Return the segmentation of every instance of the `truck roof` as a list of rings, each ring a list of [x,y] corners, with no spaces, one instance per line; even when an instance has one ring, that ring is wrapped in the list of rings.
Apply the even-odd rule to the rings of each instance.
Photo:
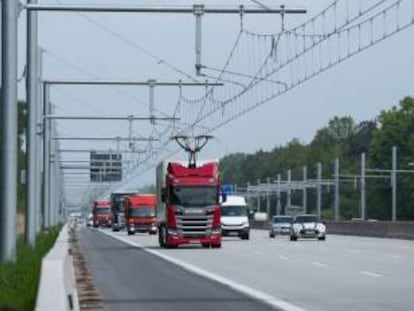
[[[102,207],[110,207],[111,205],[111,201],[107,200],[97,200],[94,202],[94,206],[99,208]]]
[[[155,195],[151,194],[141,194],[139,195],[129,196],[125,199],[128,201],[128,205],[136,206],[137,205],[142,205],[155,206],[157,202],[156,197]]]
[[[189,176],[198,177],[211,177],[218,176],[218,167],[216,162],[211,162],[205,163],[195,168],[189,168],[186,166],[180,163],[174,162],[170,162],[168,165],[168,172],[176,177],[185,177]]]

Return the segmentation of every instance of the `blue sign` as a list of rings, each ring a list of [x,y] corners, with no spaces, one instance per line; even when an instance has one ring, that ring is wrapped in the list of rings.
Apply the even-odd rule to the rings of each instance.
[[[221,194],[231,195],[234,192],[233,185],[229,184],[223,184],[225,185],[221,185],[220,190]]]

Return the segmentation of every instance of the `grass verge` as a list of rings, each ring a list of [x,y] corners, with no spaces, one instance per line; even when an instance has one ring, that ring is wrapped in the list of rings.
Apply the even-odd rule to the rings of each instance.
[[[19,237],[17,243],[17,259],[15,263],[0,264],[0,310],[5,310],[28,311],[34,310],[39,282],[40,277],[41,263],[42,259],[53,246],[60,231],[61,227],[57,226],[39,234],[36,241],[36,247],[32,248],[24,243],[23,237]]]

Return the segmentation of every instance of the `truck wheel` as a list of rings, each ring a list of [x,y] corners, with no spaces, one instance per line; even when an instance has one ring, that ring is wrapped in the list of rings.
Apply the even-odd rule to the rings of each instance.
[[[275,234],[272,232],[269,233],[269,238],[275,238]]]
[[[131,231],[126,232],[129,234],[127,235],[134,235],[134,233],[135,232]]]

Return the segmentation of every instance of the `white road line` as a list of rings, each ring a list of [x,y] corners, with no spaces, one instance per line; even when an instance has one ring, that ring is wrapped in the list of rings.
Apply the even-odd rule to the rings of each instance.
[[[319,267],[328,267],[328,265],[327,264],[315,261],[313,261],[312,264]]]
[[[259,255],[263,255],[263,252],[259,251],[254,251],[254,254]]]
[[[366,276],[380,278],[378,277],[383,277],[383,275],[381,274],[370,271],[360,271],[359,273]]]
[[[167,255],[158,251],[144,247],[138,243],[131,241],[124,237],[117,235],[117,236],[105,231],[99,230],[99,232],[130,245],[142,249],[147,252],[185,269],[188,271],[230,287],[235,290],[254,299],[261,301],[278,310],[291,311],[305,311],[305,310],[286,301],[282,300],[250,287],[220,276],[180,260]]]
[[[403,257],[400,255],[394,255],[391,254],[387,255],[387,256],[394,259],[399,259]]]
[[[279,258],[283,260],[288,260],[288,257],[281,255],[279,255]]]

